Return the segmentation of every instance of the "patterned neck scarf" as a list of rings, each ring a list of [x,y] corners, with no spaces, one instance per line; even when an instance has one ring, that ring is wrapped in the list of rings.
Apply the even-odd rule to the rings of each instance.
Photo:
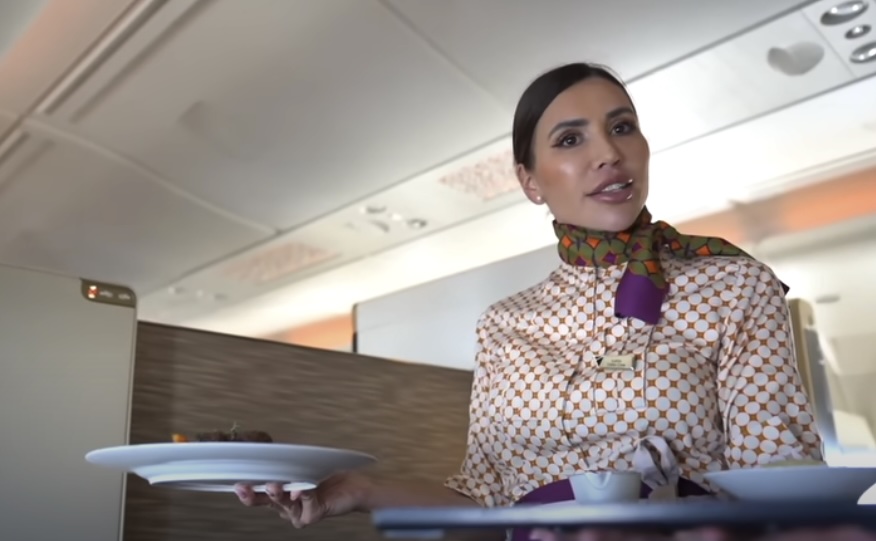
[[[628,263],[615,294],[615,315],[622,318],[632,317],[654,325],[660,321],[662,305],[668,290],[660,259],[661,250],[666,248],[675,256],[682,259],[710,256],[741,257],[752,258],[746,252],[725,240],[718,238],[680,234],[673,226],[661,221],[653,222],[650,212],[645,207],[632,227],[622,232],[594,231],[554,222],[555,232],[559,240],[558,249],[561,259],[568,264],[579,266],[602,267]]]

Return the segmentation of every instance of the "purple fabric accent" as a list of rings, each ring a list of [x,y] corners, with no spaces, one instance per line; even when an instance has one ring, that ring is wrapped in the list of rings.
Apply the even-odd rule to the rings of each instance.
[[[561,480],[538,488],[519,499],[514,505],[537,505],[571,501],[575,500],[571,484],[568,480]],[[711,493],[697,484],[687,479],[680,479],[678,485],[678,497],[682,498],[694,496],[707,496]],[[511,541],[530,541],[531,529],[515,528],[512,532]],[[640,499],[647,499],[652,489],[643,483],[640,490]]]
[[[605,262],[612,264],[615,264],[617,259],[617,254],[611,253],[607,253],[604,258]]]
[[[571,483],[567,480],[561,480],[540,487],[530,492],[518,500],[515,505],[526,504],[541,504],[568,501],[574,500],[574,494]]]
[[[615,313],[618,317],[625,318],[632,317],[653,325],[657,324],[661,317],[661,309],[667,290],[658,288],[649,277],[634,274],[626,269],[617,288],[615,299]]]

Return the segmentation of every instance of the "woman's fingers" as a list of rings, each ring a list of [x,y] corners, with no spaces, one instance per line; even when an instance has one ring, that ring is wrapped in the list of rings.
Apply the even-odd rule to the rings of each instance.
[[[297,529],[314,523],[323,518],[324,510],[318,499],[313,491],[296,492],[286,492],[281,484],[275,483],[268,483],[265,488],[265,496],[273,507],[281,511],[281,517],[290,521]],[[260,502],[264,500],[257,494],[252,497],[248,497],[248,501]]]
[[[302,520],[302,492],[285,492],[282,485],[277,483],[270,483],[266,485],[264,493],[259,493],[253,490],[251,486],[240,484],[235,486],[235,492],[242,504],[249,507],[268,506],[277,511],[280,517],[291,522],[297,528],[302,527],[308,523]],[[314,514],[312,510],[308,510],[308,515]]]
[[[306,526],[317,522],[322,519],[325,513],[325,509],[321,504],[315,493],[311,491],[307,491],[300,494],[298,499],[300,511],[299,520],[301,526]]]
[[[235,486],[235,492],[242,504],[249,507],[262,506],[269,505],[271,502],[270,497],[266,494],[257,493],[248,485],[239,484]]]
[[[268,483],[265,487],[265,493],[274,504],[284,507],[290,506],[293,500],[290,493],[286,492],[281,484],[277,483]]]
[[[241,502],[248,507],[263,506],[269,506],[280,513],[281,517],[289,521],[298,529],[315,523],[332,514],[348,512],[353,506],[344,498],[349,496],[350,489],[344,490],[343,484],[327,482],[313,490],[287,492],[283,484],[279,483],[267,483],[263,494],[257,493],[248,485],[240,484],[235,486],[235,491]]]

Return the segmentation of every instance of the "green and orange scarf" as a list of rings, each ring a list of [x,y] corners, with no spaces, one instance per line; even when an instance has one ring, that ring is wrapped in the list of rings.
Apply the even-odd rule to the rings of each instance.
[[[572,265],[590,267],[603,267],[627,263],[625,271],[615,293],[615,314],[621,318],[632,317],[650,324],[657,324],[662,314],[662,305],[668,291],[668,284],[664,275],[660,257],[661,250],[667,249],[676,257],[683,259],[711,256],[752,258],[746,252],[729,242],[721,238],[681,234],[668,223],[660,221],[654,222],[648,209],[644,208],[634,224],[625,231],[617,232],[595,231],[554,222],[555,232],[559,240],[558,249],[561,260]]]

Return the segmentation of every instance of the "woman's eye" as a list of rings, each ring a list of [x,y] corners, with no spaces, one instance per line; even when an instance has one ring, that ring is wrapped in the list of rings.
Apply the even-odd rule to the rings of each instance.
[[[557,143],[557,146],[565,147],[572,146],[579,144],[581,139],[579,135],[573,134],[568,134],[560,138]]]
[[[622,122],[615,125],[611,130],[613,134],[620,135],[625,135],[634,132],[636,128],[632,122]]]

